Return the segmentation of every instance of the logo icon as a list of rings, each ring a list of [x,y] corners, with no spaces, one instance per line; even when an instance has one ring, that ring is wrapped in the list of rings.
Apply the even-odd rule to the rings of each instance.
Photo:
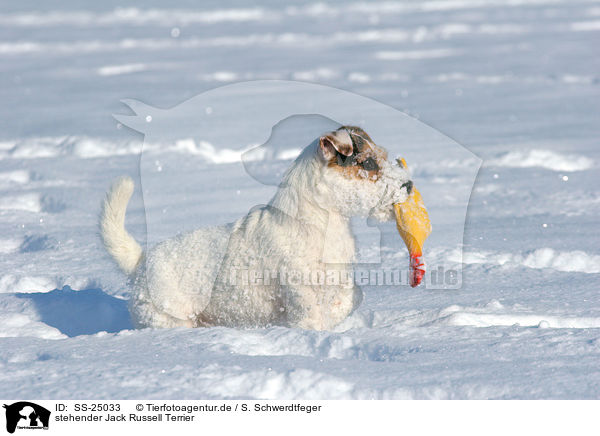
[[[421,222],[414,215],[403,210],[381,221],[367,214],[356,214],[351,222],[355,246],[355,259],[338,258],[335,224],[326,224],[324,234],[312,241],[321,243],[321,260],[332,273],[332,281],[364,285],[400,286],[411,278],[414,284],[422,280],[428,289],[459,289],[462,285],[462,253],[464,229],[469,201],[481,160],[455,141],[415,118],[382,103],[339,89],[308,83],[277,80],[260,80],[232,84],[209,90],[170,108],[157,108],[136,100],[121,100],[134,114],[113,115],[119,123],[144,134],[144,143],[140,160],[141,185],[144,202],[154,203],[162,198],[185,194],[187,200],[200,204],[208,211],[215,210],[215,203],[228,205],[206,215],[200,226],[191,208],[146,208],[147,246],[152,246],[175,234],[197,231],[198,227],[215,226],[234,221],[266,205],[258,202],[272,198],[269,210],[294,219],[298,214],[296,198],[306,193],[298,184],[283,182],[286,172],[305,149],[325,132],[334,131],[344,125],[357,125],[387,150],[391,164],[395,166],[393,157],[401,157],[411,164],[411,170],[423,198],[436,199],[427,205],[429,222],[445,222],[443,231],[434,232],[427,240],[426,252],[418,255],[422,243],[411,243],[408,254],[401,234],[410,235],[408,221]],[[251,281],[256,286],[264,285],[266,275],[276,280],[291,277],[271,268],[235,269],[227,265],[223,256],[215,261],[221,268],[214,279],[229,284]],[[315,270],[314,280],[298,270],[290,274],[305,283],[318,284],[324,276]],[[201,295],[193,288],[194,297],[200,306],[210,299],[210,295]],[[406,254],[426,257],[428,265],[427,270],[418,258],[404,260]],[[354,275],[348,276],[337,273],[340,265]],[[402,216],[402,233],[398,228],[398,216]],[[213,289],[214,282],[202,289]],[[273,96],[277,96],[278,104],[273,104]],[[227,185],[236,189],[224,189],[225,180]],[[346,205],[356,205],[347,198]]]
[[[17,428],[22,429],[48,429],[50,416],[51,412],[45,408],[34,403],[23,401],[3,406],[6,410],[6,428],[9,433],[14,433]]]

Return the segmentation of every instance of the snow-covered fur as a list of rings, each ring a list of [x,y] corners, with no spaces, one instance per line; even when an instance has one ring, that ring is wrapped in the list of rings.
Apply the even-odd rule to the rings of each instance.
[[[124,177],[119,179],[114,183],[103,204],[100,221],[101,231],[105,247],[111,256],[115,259],[119,266],[125,273],[130,274],[134,271],[142,255],[142,248],[125,229],[124,224],[126,208],[134,189],[134,182],[129,178]]]
[[[108,251],[131,278],[133,291],[130,306],[132,317],[137,327],[212,326],[251,327],[278,325],[320,330],[330,329],[346,318],[361,301],[362,293],[352,279],[351,271],[355,248],[349,220],[353,216],[373,216],[381,220],[393,219],[393,203],[406,201],[410,188],[407,170],[388,163],[386,151],[376,146],[361,128],[344,126],[319,138],[307,147],[287,171],[278,191],[268,205],[255,209],[232,224],[200,229],[159,243],[144,255],[139,246],[124,228],[125,209],[133,188],[133,182],[128,177],[117,180],[105,199],[101,221],[102,236]]]

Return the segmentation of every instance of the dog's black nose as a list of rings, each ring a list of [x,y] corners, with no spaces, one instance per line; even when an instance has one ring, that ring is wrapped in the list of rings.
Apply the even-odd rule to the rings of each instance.
[[[410,180],[406,182],[400,187],[406,187],[407,193],[409,195],[411,194],[413,187],[413,182]]]

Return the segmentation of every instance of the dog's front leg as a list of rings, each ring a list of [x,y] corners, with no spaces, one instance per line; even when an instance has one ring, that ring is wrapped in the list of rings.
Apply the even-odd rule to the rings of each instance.
[[[360,297],[360,292],[353,286],[332,288],[317,286],[297,285],[299,286],[287,286],[284,292],[284,309],[288,326],[314,330],[328,330],[333,328],[347,317],[358,304]]]
[[[288,287],[284,292],[285,297],[284,300],[285,307],[284,308],[288,325],[291,327],[314,330],[325,330],[322,303],[318,301],[312,287],[308,286],[296,286],[294,287]]]

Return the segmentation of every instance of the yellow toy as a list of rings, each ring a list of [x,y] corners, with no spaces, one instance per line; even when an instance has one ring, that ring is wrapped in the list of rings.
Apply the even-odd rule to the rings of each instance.
[[[410,257],[410,286],[415,287],[420,284],[425,273],[425,266],[422,257],[422,253],[424,242],[431,232],[432,228],[428,213],[419,192],[416,188],[412,187],[409,193],[408,199],[403,203],[398,203],[394,204],[397,228],[408,249]],[[397,163],[404,168],[408,168],[404,159],[399,159]]]

